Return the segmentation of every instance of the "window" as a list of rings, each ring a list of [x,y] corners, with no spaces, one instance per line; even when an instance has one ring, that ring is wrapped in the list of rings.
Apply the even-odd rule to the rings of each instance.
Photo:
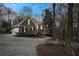
[[[43,29],[42,25],[40,25],[40,29]]]
[[[24,25],[24,32],[26,32],[26,27]]]
[[[36,25],[36,29],[38,29],[38,25]]]
[[[28,24],[29,26],[31,22],[29,18],[28,20]]]

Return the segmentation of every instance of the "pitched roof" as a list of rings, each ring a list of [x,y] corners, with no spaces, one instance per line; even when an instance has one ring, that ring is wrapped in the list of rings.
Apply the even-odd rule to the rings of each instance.
[[[28,18],[30,18],[34,24],[36,24],[40,23],[40,22],[36,20],[36,19],[32,17],[32,18],[28,17],[26,18],[19,23],[19,25],[20,25],[25,22]]]

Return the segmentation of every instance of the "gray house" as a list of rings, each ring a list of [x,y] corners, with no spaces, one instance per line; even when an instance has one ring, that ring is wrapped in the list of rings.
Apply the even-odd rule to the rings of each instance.
[[[43,23],[38,21],[37,20],[33,18],[28,17],[25,19],[20,19],[22,20],[16,19],[19,20],[12,23],[17,23],[13,25],[12,28],[12,34],[14,35],[18,34],[19,35],[36,35],[41,34],[39,35],[43,34]]]

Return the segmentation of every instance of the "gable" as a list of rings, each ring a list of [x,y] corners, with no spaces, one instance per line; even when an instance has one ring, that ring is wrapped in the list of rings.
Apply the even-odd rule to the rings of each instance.
[[[26,26],[29,25],[34,26],[36,25],[32,22],[31,18],[28,18],[24,20],[21,24],[22,25]]]

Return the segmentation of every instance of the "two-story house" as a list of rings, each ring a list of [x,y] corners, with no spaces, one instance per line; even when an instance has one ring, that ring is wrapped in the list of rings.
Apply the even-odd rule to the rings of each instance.
[[[12,23],[17,23],[13,25],[12,28],[12,34],[14,35],[18,34],[19,35],[36,35],[40,34],[40,36],[43,32],[43,23],[36,20],[36,19],[29,17],[28,17],[24,19],[16,19],[19,20]]]

